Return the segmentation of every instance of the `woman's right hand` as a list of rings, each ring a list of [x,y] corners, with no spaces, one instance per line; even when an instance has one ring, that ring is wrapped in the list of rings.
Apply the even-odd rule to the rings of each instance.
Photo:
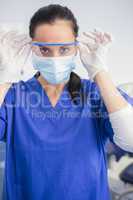
[[[31,43],[30,45],[31,39],[25,34],[20,33],[18,30],[11,30],[7,31],[3,30],[0,30],[0,84],[3,83],[9,83],[18,82],[19,80],[19,74],[23,66],[28,59],[29,54],[30,56],[31,50]]]

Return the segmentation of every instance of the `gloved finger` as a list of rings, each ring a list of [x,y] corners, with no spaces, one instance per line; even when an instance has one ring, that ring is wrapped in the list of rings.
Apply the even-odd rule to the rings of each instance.
[[[104,43],[104,32],[100,30],[96,29],[95,28],[95,33],[99,38],[101,43]]]
[[[110,38],[107,38],[109,37],[105,35],[107,34],[104,34],[104,38],[103,45],[105,45],[109,43],[110,43]]]
[[[99,38],[95,38],[95,40],[92,40],[91,38],[84,36],[83,36],[79,38],[78,41],[84,44],[90,49],[92,50],[90,51],[93,51],[97,49],[100,44],[100,42]]]
[[[114,39],[111,33],[107,32],[103,32],[100,28],[95,28],[94,30],[94,34],[99,35],[100,35],[101,32],[105,37],[106,34],[106,38],[107,36],[110,41],[114,41]]]
[[[98,32],[96,31],[91,31],[85,34],[89,36],[92,38],[93,38],[96,43],[103,43],[104,41],[104,33],[99,31]]]
[[[110,45],[108,44],[112,42],[110,35],[106,33],[104,33],[103,38],[102,45],[105,45],[103,46],[108,45]]]
[[[5,32],[5,34],[3,38],[3,42],[7,42],[11,43],[12,42],[12,38],[13,40],[16,35],[16,32],[12,30],[13,31],[9,31]]]
[[[91,38],[91,39],[95,40],[95,37],[90,33],[92,32],[83,32],[83,34],[87,37]]]
[[[113,41],[113,37],[112,34],[105,32],[104,35],[108,40],[109,41]]]
[[[3,39],[6,32],[2,29],[0,31],[0,44],[2,40]]]
[[[90,33],[96,37],[102,37],[104,34],[105,33],[99,32],[92,32]]]
[[[101,43],[105,45],[106,44],[110,42],[111,40],[112,42],[112,37],[110,33],[104,32],[105,33],[101,32],[103,33],[99,32],[91,32],[92,34],[99,38]]]
[[[17,37],[14,38],[14,41],[18,42],[19,44],[21,40],[21,44],[27,44],[32,41],[31,40],[26,34],[19,34],[15,36]]]
[[[94,36],[99,36],[99,33],[92,31],[91,30],[91,34]]]
[[[3,40],[4,44],[6,44],[15,48],[15,47],[18,48],[20,47],[18,46],[22,46],[29,43],[30,42],[30,38],[26,35],[18,32],[19,31],[11,30],[13,31],[8,31],[4,36]]]
[[[5,34],[5,39],[9,41],[13,41],[10,39],[14,39],[12,40],[16,39],[19,34],[20,36],[20,33],[16,30],[9,30],[11,31],[7,31]]]
[[[89,43],[91,44],[85,43],[79,43],[79,46],[84,48],[88,50],[90,52],[94,52],[96,49],[97,51],[98,45],[96,44]]]
[[[29,41],[27,37],[25,36],[21,36],[13,40],[11,46],[18,49],[21,48],[22,48],[30,43],[29,42]]]
[[[89,48],[86,44],[80,43],[79,42],[78,48],[81,54],[84,52],[86,52],[90,53],[90,48],[89,50],[90,46]]]
[[[2,35],[3,38],[1,39],[4,40],[0,42],[0,45],[2,45],[2,57],[3,61],[9,63],[16,62],[23,63],[23,61],[26,62],[31,52],[31,44],[28,42],[31,41],[28,36],[16,31],[12,30],[4,33],[4,36]],[[3,41],[4,45],[2,43]],[[22,62],[19,61],[22,60]]]
[[[93,45],[95,41],[88,37],[84,36],[81,36],[77,38],[77,41],[82,42],[88,44],[86,43],[91,44],[93,43]]]
[[[27,38],[23,35],[19,35],[18,37],[18,34],[16,38],[13,38],[12,36],[12,42],[9,43],[8,40],[6,43],[8,44],[4,45],[8,47],[7,50],[5,50],[8,55],[8,53],[10,54],[12,58],[16,59],[20,57],[18,56],[23,56],[24,53],[27,48],[30,49],[31,49],[31,44],[30,46],[27,42],[26,44],[27,40]],[[16,40],[17,38],[17,42]]]
[[[102,43],[103,39],[104,38],[100,36],[102,35],[95,35],[94,41],[97,43]]]
[[[84,41],[86,42],[83,41],[78,43],[80,44],[78,45],[83,45],[87,47],[89,50],[90,51],[94,51],[95,50],[97,45],[95,43],[93,44],[92,42],[88,42]]]
[[[102,34],[94,33],[96,32],[91,32],[95,37],[95,42],[98,43],[103,43],[104,37]]]
[[[95,39],[96,37],[92,34],[90,33],[92,32],[82,32],[81,38],[84,40],[89,42],[90,43],[95,43]]]
[[[87,32],[89,33],[85,32],[84,31],[85,36],[86,36],[92,39],[94,41],[92,42],[101,43],[103,42],[103,36],[100,34],[101,35],[97,34],[93,35],[95,34],[91,34],[94,32]]]

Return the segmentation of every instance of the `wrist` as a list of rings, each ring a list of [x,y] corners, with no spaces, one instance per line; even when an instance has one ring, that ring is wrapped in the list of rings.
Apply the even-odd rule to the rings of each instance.
[[[88,73],[89,76],[92,81],[97,82],[101,80],[102,79],[104,78],[102,77],[107,77],[108,73],[109,72],[105,69],[97,69],[96,71],[96,68],[93,72],[93,73],[90,74]]]
[[[108,79],[109,78],[110,80],[109,72],[107,70],[103,69],[102,69],[96,73],[93,79],[96,83],[97,83],[104,79]]]

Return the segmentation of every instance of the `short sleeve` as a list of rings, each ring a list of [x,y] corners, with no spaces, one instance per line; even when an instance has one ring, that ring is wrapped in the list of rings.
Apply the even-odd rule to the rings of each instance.
[[[11,107],[12,99],[12,91],[13,93],[12,87],[14,86],[11,86],[8,90],[8,92],[7,92],[3,102],[1,106],[0,107],[0,141],[4,141],[4,142],[6,141],[6,137],[8,122],[8,118],[10,113],[9,111]]]
[[[0,108],[0,141],[6,140],[5,139],[6,132],[7,122],[7,113],[6,109],[5,100],[4,101]]]
[[[92,95],[91,99],[92,109],[95,114],[98,125],[103,142],[104,144],[107,140],[108,139],[112,142],[114,143],[113,138],[114,134],[109,118],[109,114],[106,107],[104,103],[104,101],[100,93],[100,91],[98,85],[94,82],[92,82],[91,85],[91,91]],[[118,87],[117,88],[121,94],[126,100],[127,102],[133,106],[133,98],[128,95],[128,94]]]

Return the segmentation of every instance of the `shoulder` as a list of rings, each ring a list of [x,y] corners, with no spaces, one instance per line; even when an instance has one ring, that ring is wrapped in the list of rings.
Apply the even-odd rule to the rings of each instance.
[[[33,77],[31,78],[26,81],[20,80],[19,82],[13,83],[12,84],[9,89],[7,93],[6,94],[5,98],[5,102],[12,102],[12,103],[14,102],[16,98],[20,98],[22,94],[22,93],[26,92],[25,93],[31,92],[29,91],[33,90],[33,88],[35,85],[36,84],[35,79],[35,78]]]

